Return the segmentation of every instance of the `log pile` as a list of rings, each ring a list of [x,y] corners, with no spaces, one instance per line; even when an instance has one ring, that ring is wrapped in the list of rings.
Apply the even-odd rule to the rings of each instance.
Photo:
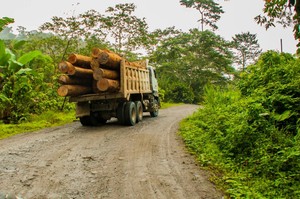
[[[91,94],[105,92],[118,92],[120,88],[120,66],[122,58],[121,56],[111,51],[104,49],[94,48],[91,53],[91,56],[87,56],[78,54],[72,54],[69,56],[67,61],[63,61],[59,63],[58,68],[63,74],[59,76],[58,81],[61,85],[57,91],[58,95],[65,97],[66,96],[77,96],[87,94]],[[146,68],[146,65],[142,62],[130,62],[125,60],[126,64],[133,67]]]

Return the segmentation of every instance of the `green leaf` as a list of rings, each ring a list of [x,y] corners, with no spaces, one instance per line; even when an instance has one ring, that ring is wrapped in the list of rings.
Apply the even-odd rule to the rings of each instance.
[[[0,66],[7,66],[8,64],[8,62],[11,57],[10,51],[6,48],[4,43],[1,39],[0,41]]]
[[[289,118],[293,115],[290,110],[285,111],[284,113],[280,114],[275,114],[274,117],[277,121],[283,121]]]
[[[14,22],[14,19],[6,17],[4,17],[0,19],[0,31],[2,31],[5,26],[9,24]]]
[[[16,50],[21,48],[26,42],[25,40],[20,40],[22,41],[15,41],[13,44],[13,49],[17,49]]]
[[[24,65],[28,63],[39,56],[40,56],[43,54],[39,51],[32,51],[30,52],[25,54],[20,57],[17,61],[23,64]]]
[[[15,74],[20,75],[28,73],[26,72],[30,72],[33,70],[29,68],[23,68],[25,69],[21,69]]]
[[[23,65],[23,64],[13,59],[11,59],[10,62],[9,66],[9,70],[13,72],[17,72],[19,69],[20,71],[20,69]]]
[[[0,42],[0,59],[4,56],[5,52],[5,45],[3,41],[1,39]]]

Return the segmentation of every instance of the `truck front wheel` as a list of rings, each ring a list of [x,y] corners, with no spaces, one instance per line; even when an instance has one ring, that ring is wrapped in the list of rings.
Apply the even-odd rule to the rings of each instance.
[[[152,117],[157,117],[158,115],[159,109],[159,105],[157,100],[155,98],[154,100],[152,109],[154,110],[150,111],[151,118]]]
[[[134,102],[130,101],[126,103],[124,115],[125,116],[124,120],[125,118],[125,124],[132,126],[134,126],[136,123],[137,117],[136,106]]]

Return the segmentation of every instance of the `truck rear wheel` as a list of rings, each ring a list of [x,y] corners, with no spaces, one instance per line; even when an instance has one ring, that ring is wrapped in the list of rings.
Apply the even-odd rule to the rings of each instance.
[[[90,116],[84,116],[79,118],[80,122],[82,125],[83,126],[92,126],[92,122],[91,121]]]
[[[90,116],[85,116],[78,118],[80,119],[80,123],[84,126],[97,126],[103,124],[105,124],[107,121],[107,119],[103,118],[100,113],[96,112],[93,113],[92,112]]]
[[[143,107],[141,102],[140,101],[136,101],[135,103],[136,107],[137,115],[136,123],[140,122],[141,120],[142,122],[143,116]]]
[[[116,113],[118,121],[120,124],[124,125],[125,123],[124,113],[126,104],[125,102],[120,102],[118,105],[117,109],[117,113]]]
[[[127,125],[134,126],[136,123],[137,117],[136,106],[134,102],[130,101],[126,103],[124,115],[125,123]]]

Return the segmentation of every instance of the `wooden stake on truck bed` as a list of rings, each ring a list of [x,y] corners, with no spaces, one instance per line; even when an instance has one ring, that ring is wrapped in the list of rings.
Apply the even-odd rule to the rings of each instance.
[[[86,94],[92,93],[92,89],[91,86],[72,85],[62,85],[64,86],[60,86],[57,91],[58,95],[63,97],[68,96],[76,96]]]

